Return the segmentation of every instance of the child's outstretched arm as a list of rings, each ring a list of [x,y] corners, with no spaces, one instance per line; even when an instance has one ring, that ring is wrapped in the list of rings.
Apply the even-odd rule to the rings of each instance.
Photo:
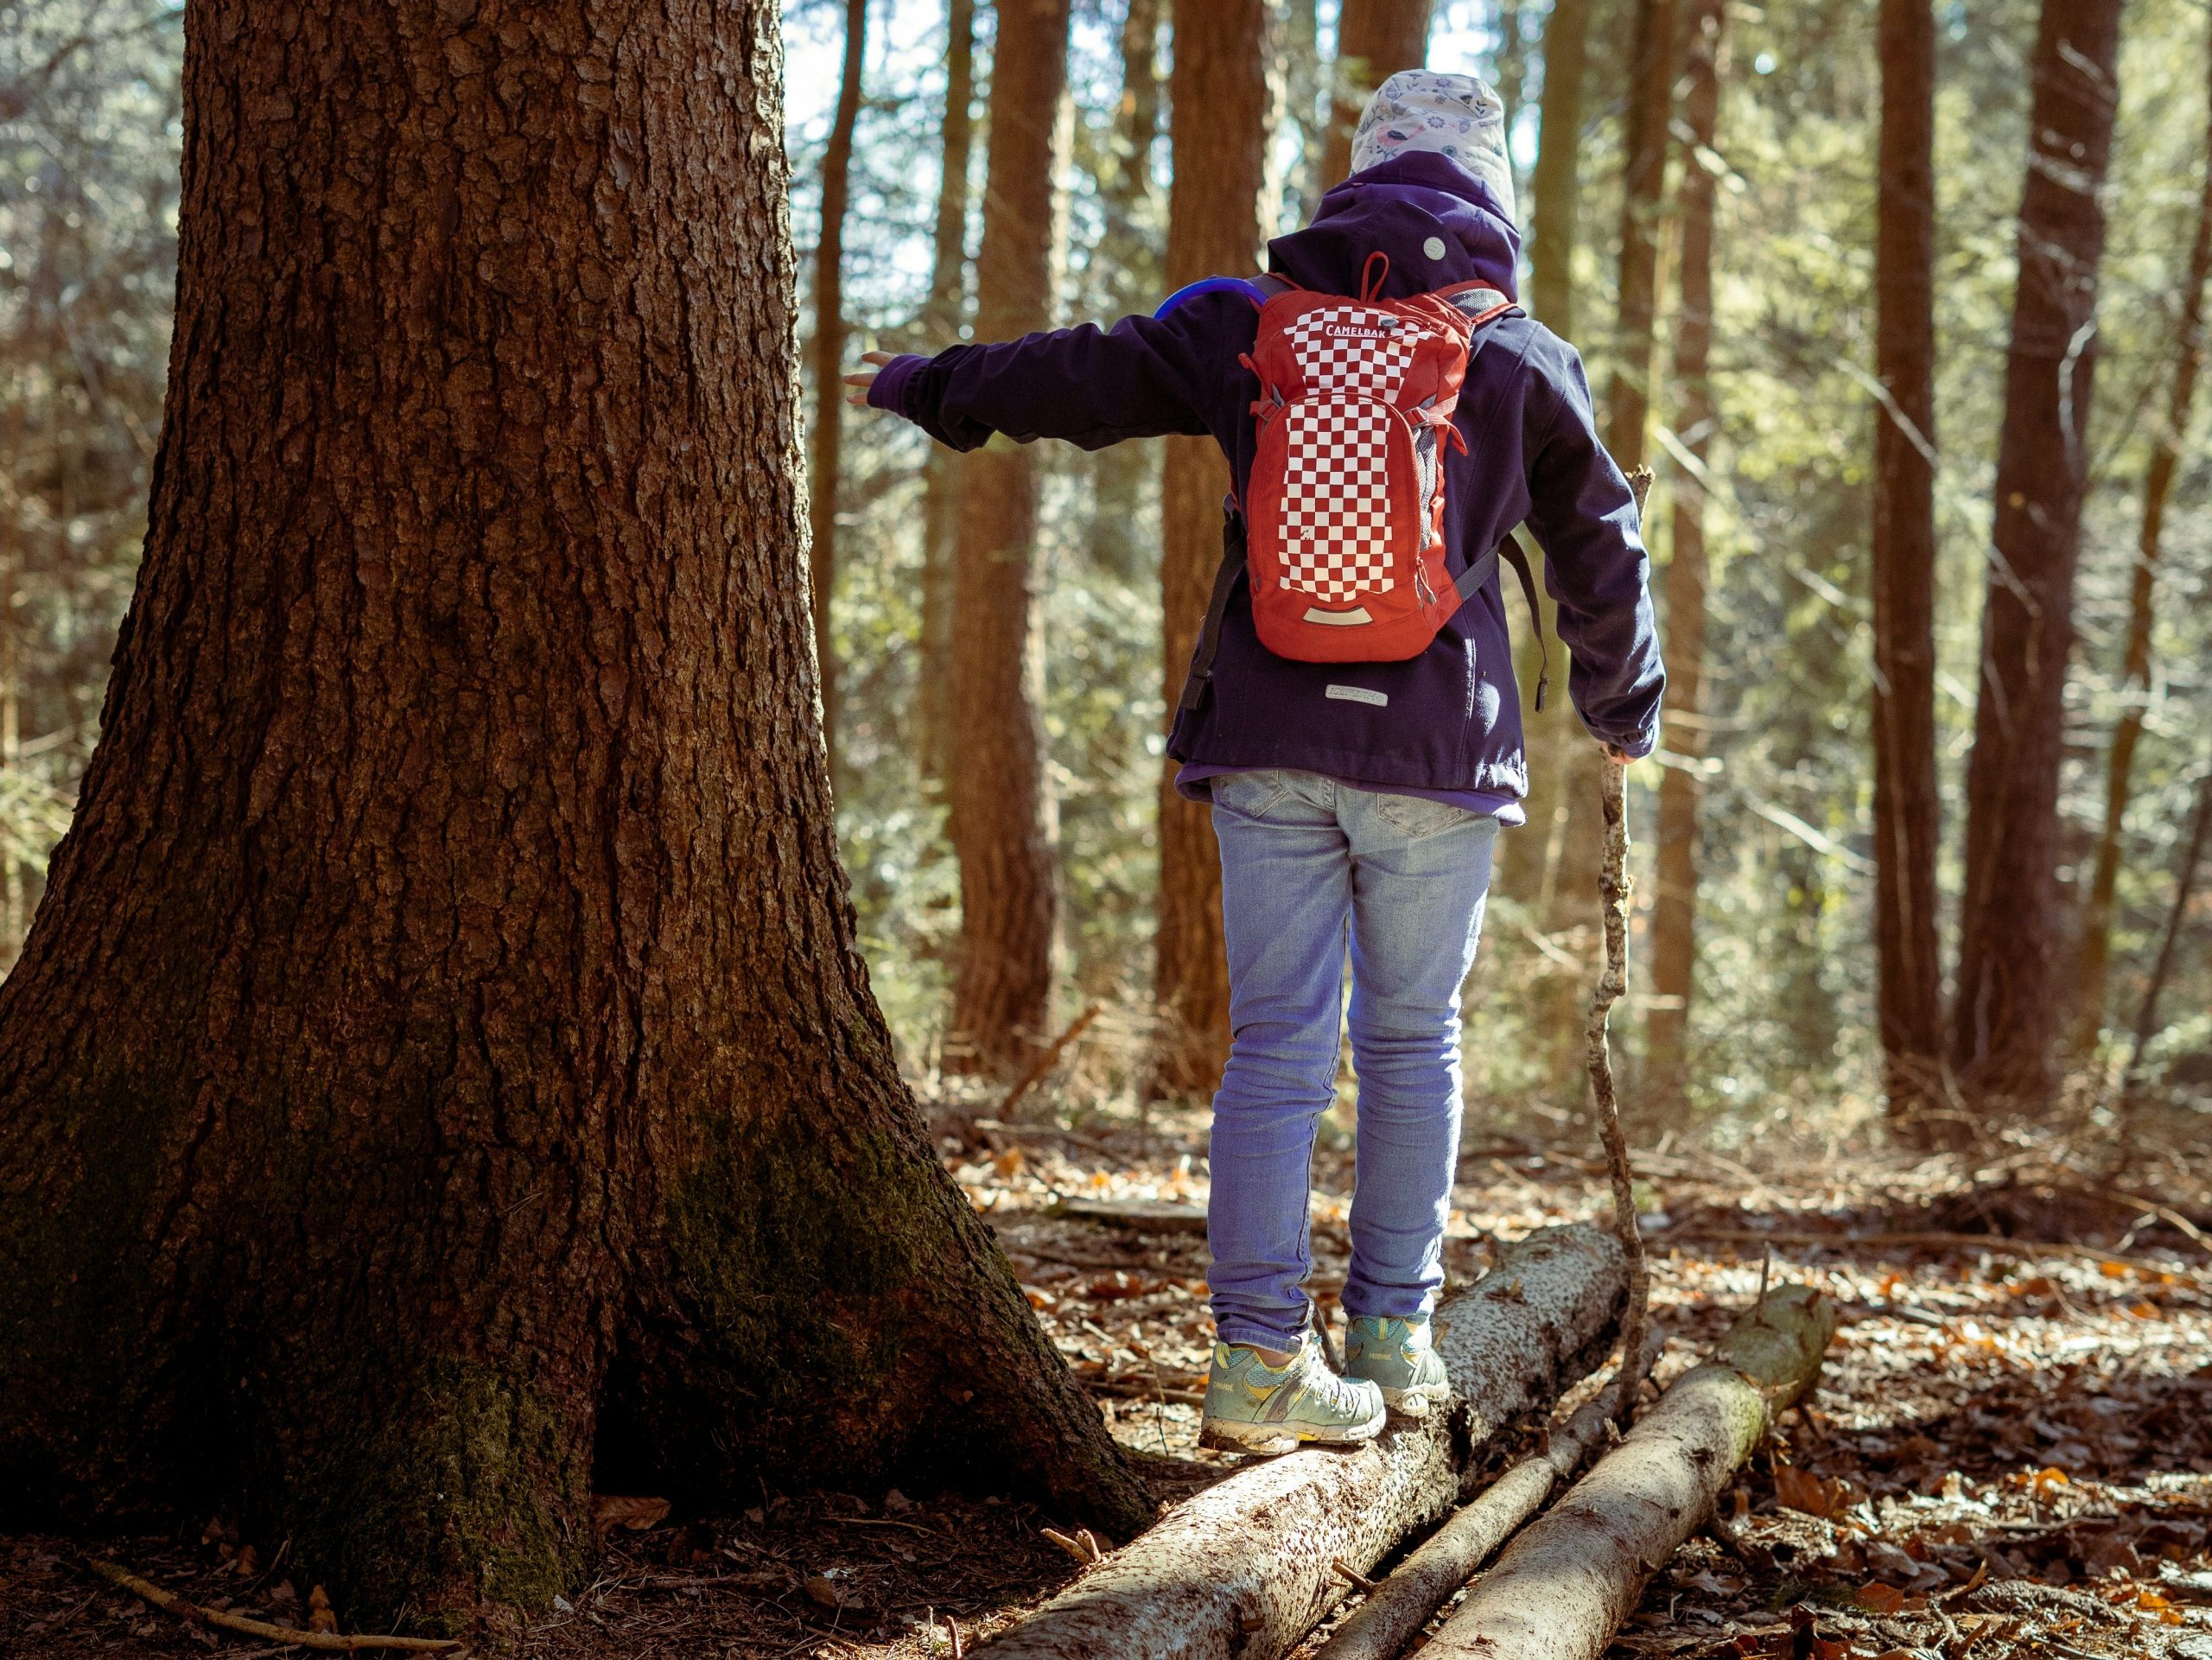
[[[849,401],[898,413],[957,450],[976,449],[999,433],[1022,442],[1052,436],[1092,449],[1128,438],[1173,434],[1207,435],[1237,397],[1242,381],[1234,374],[1235,348],[1226,342],[1249,302],[1224,294],[1178,308],[1167,319],[1129,316],[1106,331],[1091,325],[1029,334],[1013,341],[956,346],[931,357],[869,353],[863,371],[845,377]]]
[[[1544,549],[1547,587],[1558,603],[1557,630],[1572,653],[1569,695],[1586,727],[1618,763],[1647,755],[1656,747],[1665,677],[1649,584],[1649,569],[1633,492],[1597,435],[1586,380],[1578,356],[1555,339],[1551,344],[1562,359],[1547,378],[1553,397],[1530,398],[1529,526]]]

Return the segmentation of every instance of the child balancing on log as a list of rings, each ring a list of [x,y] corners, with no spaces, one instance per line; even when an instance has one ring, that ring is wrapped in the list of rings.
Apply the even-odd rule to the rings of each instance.
[[[1182,794],[1210,802],[1219,847],[1233,1044],[1213,1105],[1208,1231],[1215,1342],[1202,1433],[1211,1445],[1268,1453],[1373,1438],[1392,1409],[1419,1416],[1449,1393],[1430,1335],[1462,1109],[1460,989],[1472,965],[1498,830],[1522,824],[1527,764],[1498,566],[1503,553],[1534,606],[1527,565],[1508,533],[1524,521],[1539,542],[1572,665],[1567,693],[1611,763],[1624,765],[1656,747],[1663,677],[1631,488],[1596,436],[1587,382],[1576,351],[1515,304],[1519,243],[1500,99],[1477,78],[1408,70],[1381,86],[1356,130],[1351,176],[1325,194],[1310,226],[1269,243],[1268,276],[1211,277],[1173,295],[1155,315],[914,355],[868,354],[849,400],[901,415],[953,448],[1058,436],[1089,448],[1159,434],[1211,435],[1230,462],[1224,558],[1168,741]],[[1333,1372],[1311,1323],[1307,1193],[1317,1123],[1333,1098],[1346,952],[1351,967],[1349,1025],[1359,1084],[1344,1375]]]

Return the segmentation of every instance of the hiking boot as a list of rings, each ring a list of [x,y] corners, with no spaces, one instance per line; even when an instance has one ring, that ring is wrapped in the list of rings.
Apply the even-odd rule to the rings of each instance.
[[[1425,1318],[1411,1320],[1370,1316],[1352,1318],[1348,1324],[1345,1344],[1345,1374],[1348,1378],[1370,1382],[1377,1387],[1389,1407],[1413,1417],[1423,1417],[1432,1406],[1441,1406],[1449,1402],[1451,1391],[1445,1364],[1433,1346],[1429,1320]]]
[[[1281,1367],[1271,1366],[1257,1351],[1244,1345],[1216,1342],[1203,1414],[1201,1441],[1219,1449],[1271,1455],[1291,1452],[1302,1441],[1350,1445],[1372,1439],[1385,1427],[1388,1409],[1375,1383],[1342,1379],[1331,1371],[1319,1345],[1310,1332]]]

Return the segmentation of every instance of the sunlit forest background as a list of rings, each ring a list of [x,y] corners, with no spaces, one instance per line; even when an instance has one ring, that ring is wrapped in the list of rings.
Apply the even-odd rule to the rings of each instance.
[[[1652,551],[1664,571],[1672,493],[1701,483],[1712,570],[1699,751],[1676,741],[1630,775],[1640,934],[1649,927],[1656,790],[1669,766],[1698,777],[1697,928],[1686,1106],[1662,1130],[1730,1145],[1855,1137],[1878,1113],[1869,576],[1878,62],[1875,8],[1861,0],[1775,0],[1727,7],[1714,142],[1670,147],[1668,204],[1691,166],[1716,181],[1712,422],[1696,435],[1676,430],[1665,375],[1656,385]],[[164,389],[175,256],[182,12],[138,0],[27,0],[0,10],[0,970],[19,947],[99,729],[105,675],[133,582]],[[2212,765],[2205,426],[2186,428],[2158,565],[2148,689],[2131,693],[2120,673],[2147,466],[2164,425],[2206,158],[2207,16],[2185,0],[2133,0],[2126,10],[2096,343],[2101,353],[2066,718],[2060,888],[2082,894],[2106,816],[2107,752],[2132,700],[2145,721],[2122,827],[2111,978],[2092,1046],[2069,1052],[2073,1107],[2103,1111],[2168,926],[2199,777]],[[1162,732],[1158,456],[1143,445],[1094,456],[1047,445],[1039,573],[1041,685],[1061,887],[1053,1030],[1090,1016],[1052,1098],[1071,1115],[1135,1111],[1146,1091]],[[899,423],[850,417],[832,493],[840,536],[828,646],[840,668],[836,730],[840,834],[873,979],[917,1083],[938,1091],[960,889],[925,723],[936,695],[921,665],[925,439]],[[1937,8],[1937,722],[1947,906],[1956,901],[2037,22],[2034,0],[1957,0]],[[1056,304],[1062,321],[1108,318],[1157,303],[1166,226],[1171,18],[1164,3],[1077,0],[1060,164]],[[931,350],[954,338],[930,308],[948,54],[943,0],[878,0],[868,14],[842,265],[849,349]],[[1546,824],[1510,833],[1465,1040],[1472,1110],[1537,1135],[1581,1113],[1579,1051],[1558,1012],[1594,951],[1597,894],[1542,890]],[[1595,0],[1575,187],[1580,196],[1570,333],[1602,385],[1611,365],[1630,3]],[[1522,204],[1535,200],[1548,7],[1508,0],[1446,0],[1437,8],[1427,61],[1491,79],[1507,99]],[[1317,201],[1338,18],[1330,0],[1286,0],[1280,16],[1271,219],[1294,229]],[[849,8],[798,0],[785,7],[791,230],[810,272]],[[2212,960],[2202,898],[2183,925],[2141,1064],[2152,1098],[2175,1115],[2212,1110]],[[967,251],[980,236],[994,9],[976,6]],[[1661,226],[1659,364],[1678,314],[1672,212]],[[1641,978],[1615,1027],[1631,1084],[1652,994]],[[2069,964],[2081,947],[2072,922],[2050,944]],[[1565,765],[1557,738],[1532,756],[1537,770]]]

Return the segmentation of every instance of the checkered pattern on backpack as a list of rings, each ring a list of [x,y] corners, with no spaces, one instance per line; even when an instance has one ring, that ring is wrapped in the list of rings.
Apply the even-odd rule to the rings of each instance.
[[[1396,398],[1425,334],[1391,314],[1355,303],[1309,311],[1284,330],[1310,394],[1346,393],[1390,402]]]
[[[1293,404],[1285,411],[1287,461],[1281,499],[1283,588],[1309,593],[1325,605],[1344,606],[1364,594],[1388,593],[1395,582],[1390,572],[1388,441],[1395,417],[1388,406],[1362,399],[1335,398]]]

